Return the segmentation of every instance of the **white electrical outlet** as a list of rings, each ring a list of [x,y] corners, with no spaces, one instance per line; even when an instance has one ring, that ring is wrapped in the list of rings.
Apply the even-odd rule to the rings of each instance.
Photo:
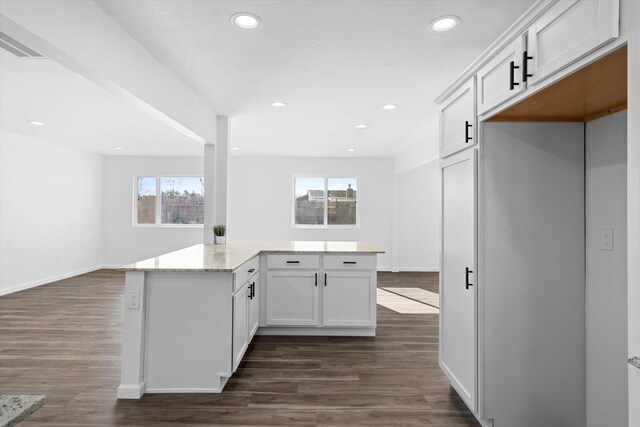
[[[612,251],[613,251],[613,229],[611,228],[604,228],[603,230],[602,228],[601,239],[601,250]]]
[[[127,308],[130,309],[139,309],[140,307],[140,295],[139,291],[130,291],[127,296]]]

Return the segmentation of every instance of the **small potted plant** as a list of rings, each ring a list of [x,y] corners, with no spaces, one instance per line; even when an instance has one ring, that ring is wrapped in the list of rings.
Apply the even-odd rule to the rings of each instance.
[[[213,227],[214,234],[215,244],[225,244],[226,242],[225,231],[226,233],[226,226],[224,225],[217,225]]]

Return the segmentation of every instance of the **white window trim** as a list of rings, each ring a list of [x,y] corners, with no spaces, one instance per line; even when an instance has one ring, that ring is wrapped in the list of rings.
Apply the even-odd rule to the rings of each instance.
[[[160,223],[161,217],[160,182],[160,177],[191,177],[202,178],[204,181],[204,176],[196,174],[164,174],[160,175],[146,174],[135,174],[133,177],[133,187],[132,202],[133,206],[132,213],[132,227],[137,228],[196,228],[204,228],[204,224],[164,224]],[[138,194],[137,182],[139,177],[155,177],[156,181],[156,224],[137,224],[138,212],[137,196]]]
[[[356,225],[342,225],[328,224],[328,180],[330,179],[343,178],[341,179],[350,178],[355,179],[359,186],[360,180],[357,175],[333,174],[329,175],[323,174],[292,174],[291,187],[290,191],[291,197],[291,227],[295,229],[360,229],[360,190],[357,188],[356,199]],[[295,182],[297,177],[304,178],[323,178],[324,180],[325,195],[324,216],[324,224],[319,225],[311,224],[295,224],[295,202],[296,198],[295,191]]]

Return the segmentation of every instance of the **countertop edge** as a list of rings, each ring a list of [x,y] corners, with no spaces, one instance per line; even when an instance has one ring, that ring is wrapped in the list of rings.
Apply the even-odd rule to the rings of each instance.
[[[331,254],[340,255],[351,254],[374,255],[387,253],[383,250],[358,250],[350,251],[346,250],[342,251],[325,251],[287,250],[269,249],[265,249],[249,255],[233,268],[151,268],[129,267],[124,267],[116,268],[117,271],[130,272],[214,272],[229,273],[234,271],[250,260],[257,256],[273,254],[291,254],[291,253],[307,255],[322,255]]]

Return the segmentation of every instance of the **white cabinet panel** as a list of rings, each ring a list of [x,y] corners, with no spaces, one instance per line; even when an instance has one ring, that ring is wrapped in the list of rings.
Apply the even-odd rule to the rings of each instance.
[[[325,273],[323,291],[323,326],[329,326],[371,327],[376,325],[376,272],[329,271]]]
[[[248,312],[249,310],[249,325],[248,323],[249,343],[257,331],[259,324],[259,305],[260,293],[259,278],[256,274],[249,283],[249,289],[250,295]]]
[[[477,74],[478,95],[478,113],[482,114],[495,107],[501,104],[525,90],[526,85],[522,80],[521,72],[522,56],[525,44],[525,34],[519,36],[501,50],[479,70]]]
[[[532,75],[528,80],[528,84],[535,84],[543,80],[606,43],[618,37],[619,25],[619,0],[560,0],[542,15],[531,27],[528,34],[529,55],[531,56],[528,67]]]
[[[475,77],[472,77],[469,81],[450,96],[445,102],[441,111],[440,122],[440,156],[445,157],[475,144],[477,140],[476,135],[476,92]]]
[[[477,379],[476,366],[477,357],[476,340],[476,290],[473,272],[475,271],[475,221],[476,165],[476,151],[471,149],[444,160],[442,164],[442,247],[440,295],[441,302],[440,333],[440,364],[458,392],[472,410],[476,410],[476,383]]]
[[[247,310],[248,306],[247,302],[249,289],[246,283],[233,297],[233,341],[232,345],[233,357],[233,372],[235,372],[242,359],[249,343],[248,332],[248,314]]]
[[[267,295],[267,326],[318,326],[318,273],[313,271],[287,271],[269,271],[267,280],[268,284]]]

